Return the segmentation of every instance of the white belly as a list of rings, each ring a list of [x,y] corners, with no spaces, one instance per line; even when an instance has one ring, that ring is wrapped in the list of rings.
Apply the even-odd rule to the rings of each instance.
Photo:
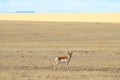
[[[69,61],[69,59],[63,59],[59,61],[62,63],[70,62]]]
[[[71,60],[69,59],[63,59],[59,60],[58,58],[55,58],[55,62],[66,63],[67,61],[67,63]]]

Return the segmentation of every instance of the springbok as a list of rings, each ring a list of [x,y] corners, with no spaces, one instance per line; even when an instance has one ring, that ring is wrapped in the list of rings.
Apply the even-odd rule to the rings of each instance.
[[[63,56],[55,58],[55,62],[54,69],[58,69],[56,68],[59,63],[66,63],[67,67],[68,70],[68,65],[71,60],[72,55],[73,51],[71,52],[68,51],[67,54],[68,52],[68,56]]]

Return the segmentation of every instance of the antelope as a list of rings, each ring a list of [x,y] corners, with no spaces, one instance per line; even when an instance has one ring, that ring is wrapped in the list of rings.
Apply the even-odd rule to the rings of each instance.
[[[68,52],[68,56],[63,56],[55,58],[55,62],[54,69],[58,69],[56,68],[59,63],[66,63],[67,67],[68,70],[68,65],[71,60],[72,54],[74,52],[69,52],[68,50],[67,54]]]

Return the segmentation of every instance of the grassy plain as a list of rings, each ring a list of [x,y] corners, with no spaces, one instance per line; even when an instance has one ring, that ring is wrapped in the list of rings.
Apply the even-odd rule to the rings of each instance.
[[[98,22],[94,23],[76,22],[53,22],[21,21],[0,21],[0,80],[120,80],[120,24],[118,23],[106,23]],[[73,54],[72,59],[69,65],[69,70],[67,70],[65,64],[61,64],[58,66],[58,70],[53,70],[54,60],[55,57],[60,56],[67,55],[66,51],[69,51],[67,50],[73,51],[71,50],[75,50],[77,51]]]

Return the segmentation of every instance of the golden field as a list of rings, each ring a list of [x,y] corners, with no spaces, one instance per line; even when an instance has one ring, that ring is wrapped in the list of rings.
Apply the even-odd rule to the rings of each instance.
[[[2,16],[0,23],[0,80],[120,80],[120,23],[113,23],[104,23],[100,22],[96,20],[96,22],[92,22],[90,19],[91,22],[79,22],[72,21],[74,22],[68,22],[69,20],[71,21],[75,19],[76,18],[67,20],[67,17],[65,16],[67,21],[58,22],[60,21],[59,20],[52,18],[53,21],[55,20],[56,22],[48,22],[50,21],[44,22],[47,18],[43,21],[39,21],[40,19],[36,17],[32,17],[33,21],[25,21],[28,19],[32,20],[30,19],[32,18],[26,18],[31,15],[31,14],[24,17],[25,22],[20,16],[21,20],[22,21],[14,21],[14,19],[18,19],[19,18],[14,18],[17,14],[12,18],[8,13],[7,16]],[[54,59],[54,57],[67,55],[67,50],[71,51],[76,50],[73,54],[71,61],[69,65],[69,70],[66,69],[66,65],[62,64],[58,65],[58,69],[56,70],[53,69],[53,65],[55,64]],[[6,21],[10,19],[11,18],[11,21]],[[116,17],[115,19],[111,19],[113,20],[117,20]],[[51,16],[49,16],[50,20]]]
[[[110,12],[112,13],[46,13],[42,14],[41,12],[41,14],[37,13],[33,14],[15,14],[13,13],[9,14],[11,13],[7,14],[6,12],[6,14],[2,14],[1,12],[0,16],[0,20],[10,20],[25,21],[46,21],[61,22],[101,22],[116,23],[120,23],[120,13],[114,13]]]

